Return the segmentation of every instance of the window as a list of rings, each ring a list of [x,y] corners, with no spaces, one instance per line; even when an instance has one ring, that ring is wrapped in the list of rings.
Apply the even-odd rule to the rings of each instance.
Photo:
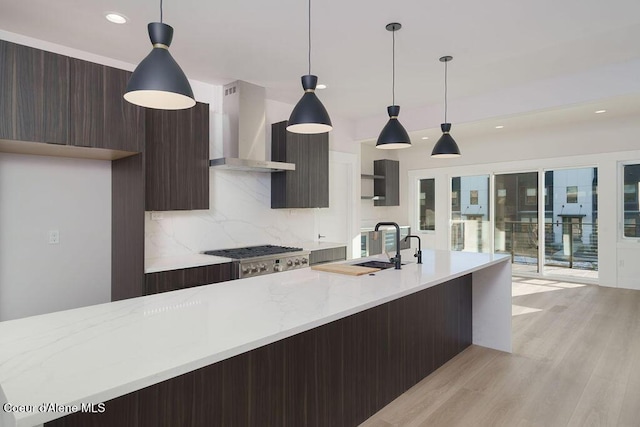
[[[478,190],[471,190],[470,193],[470,205],[478,205]]]
[[[526,188],[525,204],[530,206],[533,205],[537,205],[537,189],[535,188]]]
[[[576,186],[567,186],[566,189],[566,203],[578,203],[578,187]]]
[[[624,237],[640,238],[640,215],[638,199],[638,192],[640,184],[640,164],[623,165],[624,184],[623,182],[623,200],[624,222]]]
[[[420,182],[419,202],[420,210],[420,220],[419,229],[422,231],[435,231],[435,179],[431,179],[421,179]]]

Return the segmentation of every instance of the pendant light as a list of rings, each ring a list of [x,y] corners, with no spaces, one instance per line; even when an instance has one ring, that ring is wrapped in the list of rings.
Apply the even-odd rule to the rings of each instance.
[[[393,37],[392,60],[392,105],[387,107],[387,111],[389,116],[389,120],[382,130],[379,136],[376,144],[376,148],[381,149],[397,149],[406,148],[411,146],[409,135],[398,119],[400,106],[395,105],[395,32],[401,29],[401,23],[391,23],[386,25],[386,29],[392,32]]]
[[[173,27],[163,23],[163,4],[160,0],[160,22],[153,22],[148,24],[148,32],[153,48],[146,58],[137,66],[130,78],[124,96],[128,102],[144,107],[166,110],[174,110],[190,108],[196,104],[192,90],[185,74],[168,51],[173,35]]]
[[[447,122],[447,64],[453,59],[452,56],[442,56],[439,60],[445,64],[445,93],[444,102],[445,108],[444,123],[441,124],[442,135],[435,145],[432,152],[431,157],[444,158],[450,158],[459,157],[461,154],[459,149],[455,141],[450,134],[451,124]]]
[[[302,85],[305,92],[301,99],[294,108],[290,116],[288,123],[287,130],[294,133],[307,134],[316,134],[329,132],[332,128],[332,124],[329,116],[325,108],[315,93],[318,77],[311,74],[311,0],[308,0],[308,74],[301,77]]]

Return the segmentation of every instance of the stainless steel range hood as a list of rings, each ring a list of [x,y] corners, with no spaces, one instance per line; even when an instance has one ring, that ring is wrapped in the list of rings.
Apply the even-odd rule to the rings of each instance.
[[[242,81],[236,81],[223,87],[223,153],[224,157],[210,160],[210,166],[223,169],[262,172],[279,172],[289,170],[295,170],[295,164],[268,160],[267,147],[265,133],[266,118],[265,109],[265,88]]]

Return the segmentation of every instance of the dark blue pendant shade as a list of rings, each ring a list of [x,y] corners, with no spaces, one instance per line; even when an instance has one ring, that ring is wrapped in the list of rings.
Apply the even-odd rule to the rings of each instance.
[[[382,130],[379,136],[376,144],[376,148],[383,149],[397,149],[410,147],[411,144],[409,136],[405,129],[397,118],[401,107],[394,105],[387,107],[389,118],[389,120]]]
[[[170,110],[185,109],[195,106],[194,95],[187,78],[180,67],[170,54],[168,49],[171,43],[173,34],[173,28],[167,24],[155,22],[148,24],[149,36],[154,47],[136,68],[130,78],[124,96],[127,101],[140,106],[157,109]]]
[[[450,134],[451,124],[449,123],[442,123],[441,128],[443,134],[437,142],[433,148],[431,156],[441,158],[450,158],[459,157],[461,154],[457,144]]]
[[[315,134],[329,132],[332,128],[331,120],[326,109],[316,95],[315,90],[318,78],[314,75],[306,75],[301,78],[305,93],[293,109],[288,122],[287,130],[294,133],[309,134]]]

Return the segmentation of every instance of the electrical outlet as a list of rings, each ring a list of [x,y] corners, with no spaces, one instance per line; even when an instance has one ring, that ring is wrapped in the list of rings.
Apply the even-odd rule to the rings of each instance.
[[[59,230],[50,230],[49,233],[49,244],[59,244]]]
[[[151,220],[157,221],[158,220],[162,220],[164,217],[162,212],[151,212]]]

